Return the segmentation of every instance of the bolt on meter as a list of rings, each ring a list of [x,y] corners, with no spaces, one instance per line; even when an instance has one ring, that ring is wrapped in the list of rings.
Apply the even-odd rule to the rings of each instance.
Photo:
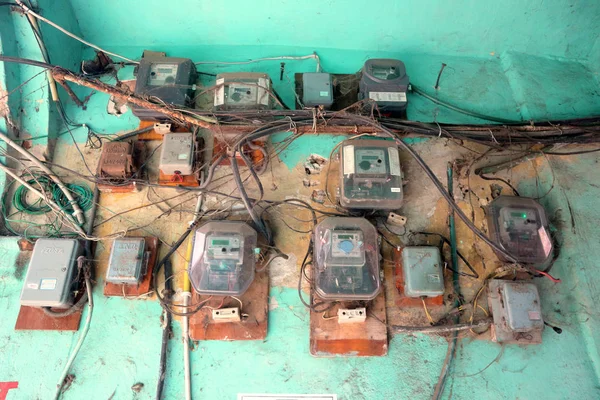
[[[376,297],[381,289],[379,244],[377,231],[373,225],[363,218],[337,217],[328,217],[315,227],[314,236],[313,270],[316,294],[324,300],[370,300]]]
[[[345,208],[356,209],[397,209],[401,207],[403,199],[402,175],[398,148],[394,141],[386,140],[346,140],[341,145],[340,190],[340,205]]]
[[[257,232],[244,222],[232,221],[213,221],[205,224],[196,230],[194,234],[192,256],[188,270],[190,280],[193,287],[197,293],[209,295],[238,296],[243,294],[254,280],[256,258],[255,251],[257,244]]]

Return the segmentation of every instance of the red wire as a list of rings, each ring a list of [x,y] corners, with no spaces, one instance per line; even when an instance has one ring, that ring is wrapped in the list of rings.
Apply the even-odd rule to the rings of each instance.
[[[553,276],[548,273],[538,270],[534,270],[535,272],[540,274],[546,277],[552,281],[552,282],[557,283],[561,283],[561,279],[554,278]]]

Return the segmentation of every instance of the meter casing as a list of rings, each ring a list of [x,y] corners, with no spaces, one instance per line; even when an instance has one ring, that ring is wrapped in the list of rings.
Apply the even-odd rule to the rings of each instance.
[[[123,141],[105,142],[102,147],[102,151],[97,171],[98,175],[105,178],[124,179],[132,176],[135,171],[133,160],[134,147],[131,143]]]
[[[490,239],[514,257],[518,263],[532,264],[540,267],[550,262],[553,254],[553,245],[544,208],[536,201],[530,198],[511,196],[499,196],[488,205],[486,212]],[[511,261],[502,255],[497,254],[501,260],[507,262]]]
[[[77,259],[83,252],[79,241],[75,239],[59,239],[41,238],[36,241],[22,291],[20,302],[22,306],[67,308],[71,306],[73,302],[74,275],[77,268]]]
[[[340,205],[345,208],[354,209],[383,209],[394,210],[401,207],[403,198],[402,175],[398,148],[394,141],[384,140],[346,140],[341,145],[340,188]]]
[[[182,133],[168,133],[163,136],[163,142],[160,155],[159,168],[164,174],[171,175],[177,174],[182,175],[193,175],[194,154],[195,148],[194,134],[190,132]]]
[[[321,106],[325,109],[329,109],[334,102],[333,93],[333,87],[331,74],[327,73],[302,73],[302,83],[303,87],[302,94],[302,101],[305,107],[316,107]]]
[[[376,228],[364,218],[338,217],[328,217],[315,227],[314,232],[313,269],[316,295],[324,300],[338,301],[363,300],[367,301],[375,298],[379,293],[381,289],[379,242]]]
[[[400,60],[388,59],[370,59],[366,61],[362,70],[362,75],[359,85],[359,100],[370,99],[375,101],[381,112],[402,112],[406,110],[407,104],[407,92],[409,85],[409,78],[406,74],[405,64]]]
[[[192,107],[195,91],[194,86],[197,79],[197,74],[195,64],[191,59],[170,57],[165,57],[163,53],[149,52],[145,51],[137,69],[136,83],[134,93],[145,98],[154,97],[169,105]],[[165,115],[157,111],[144,108],[131,104],[133,114],[142,120],[163,120],[167,119]]]
[[[404,282],[404,294],[408,297],[432,297],[444,295],[444,288],[443,271],[440,251],[438,247],[432,246],[408,246],[403,248],[402,253],[402,267]]]
[[[260,110],[272,108],[271,89],[271,81],[268,75],[263,73],[223,73],[216,76],[216,87],[214,101],[214,108],[217,110]]]
[[[118,284],[139,284],[143,276],[146,272],[147,260],[145,249],[145,242],[144,238],[136,238],[128,237],[126,238],[118,238],[114,240],[109,259],[106,277],[106,282]]]
[[[206,295],[241,296],[248,288],[254,279],[256,258],[254,251],[257,245],[257,232],[244,222],[234,221],[211,221],[198,228],[194,233],[192,256],[188,269],[189,278],[193,287],[197,293]]]

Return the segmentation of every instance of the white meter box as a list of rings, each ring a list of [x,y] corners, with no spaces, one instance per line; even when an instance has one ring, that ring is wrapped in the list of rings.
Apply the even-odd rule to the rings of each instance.
[[[214,100],[214,107],[218,110],[251,110],[270,109],[272,102],[270,91],[271,91],[271,82],[269,76],[263,73],[223,73],[217,75],[215,95]]]
[[[66,308],[72,305],[74,280],[77,259],[81,253],[81,246],[79,241],[75,239],[59,239],[41,238],[36,241],[22,291],[20,303],[25,306]]]
[[[194,134],[189,131],[184,133],[169,133],[164,135],[159,164],[159,168],[165,175],[193,175],[193,169],[195,145]]]
[[[351,209],[385,209],[394,210],[401,207],[403,199],[402,175],[398,148],[394,141],[386,140],[346,140],[341,145],[340,192],[340,206]]]

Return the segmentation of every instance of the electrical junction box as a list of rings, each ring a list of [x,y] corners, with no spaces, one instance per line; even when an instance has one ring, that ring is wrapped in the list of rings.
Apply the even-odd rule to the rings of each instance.
[[[114,141],[104,143],[102,147],[102,152],[98,166],[97,173],[100,177],[121,179],[125,179],[132,176],[134,172],[133,155],[133,147],[131,143],[127,142],[120,142]]]
[[[215,89],[214,106],[216,110],[259,110],[272,108],[271,89],[271,81],[268,75],[263,73],[223,73],[216,76],[216,82],[217,88]]]
[[[71,306],[73,302],[74,275],[77,268],[77,259],[82,253],[80,242],[75,239],[59,239],[41,238],[36,241],[22,291],[20,302],[22,306],[40,307],[67,308]]]
[[[190,132],[185,133],[169,133],[163,135],[163,142],[160,156],[159,169],[166,175],[193,175],[194,152],[195,148],[194,134]]]
[[[344,309],[340,308],[337,313],[338,319],[338,323],[341,324],[349,323],[364,322],[366,321],[366,317],[367,315],[365,306],[361,308],[353,309]]]
[[[244,222],[236,221],[210,221],[199,228],[194,232],[192,256],[188,269],[189,278],[194,289],[197,293],[207,295],[240,296],[246,291],[254,279],[256,258],[255,251],[257,244],[257,232]]]
[[[397,209],[401,207],[403,199],[402,175],[398,149],[395,142],[388,140],[345,140],[341,145],[340,192],[340,205],[345,208],[356,209]]]
[[[302,73],[302,80],[303,88],[302,97],[302,101],[305,107],[314,107],[323,106],[324,109],[329,109],[333,102],[333,89],[332,78],[329,73]]]
[[[145,251],[145,242],[144,238],[118,238],[114,240],[109,259],[106,277],[106,282],[118,284],[137,284],[141,282],[143,276],[146,272],[148,258]]]
[[[381,287],[379,247],[377,229],[364,218],[336,217],[328,217],[316,226],[314,232],[313,268],[315,288],[315,292],[321,299],[330,301],[363,300],[372,300],[379,294]]]
[[[544,328],[544,323],[542,315],[539,294],[536,285],[528,282],[500,280],[489,280],[488,305],[493,316],[492,333],[492,339],[500,343],[533,344],[539,344],[542,340],[542,332]]]
[[[157,98],[162,103],[177,107],[193,107],[193,103],[197,76],[195,64],[192,60],[184,58],[165,57],[165,53],[145,51],[137,69],[136,83],[134,93],[138,96],[152,100]],[[167,117],[161,112],[132,105],[132,113],[142,120],[163,120]]]
[[[511,196],[499,196],[490,203],[486,209],[490,239],[514,257],[519,263],[532,264],[538,267],[542,267],[551,261],[553,250],[553,245],[548,226],[548,222],[544,208],[536,201],[530,198]],[[498,254],[502,261],[508,262],[512,261]]]
[[[406,74],[405,64],[400,60],[388,59],[371,59],[366,61],[362,70],[362,75],[359,85],[359,100],[370,99],[375,101],[381,111],[398,112],[402,112],[406,110],[407,104],[407,92],[409,85],[409,78]]]
[[[212,310],[212,318],[215,323],[230,322],[240,322],[241,319],[240,314],[240,309],[236,307],[237,308],[224,308],[216,309]]]
[[[402,253],[404,288],[404,294],[408,297],[432,297],[444,295],[444,286],[442,262],[439,248],[434,246],[411,246],[403,248]]]

